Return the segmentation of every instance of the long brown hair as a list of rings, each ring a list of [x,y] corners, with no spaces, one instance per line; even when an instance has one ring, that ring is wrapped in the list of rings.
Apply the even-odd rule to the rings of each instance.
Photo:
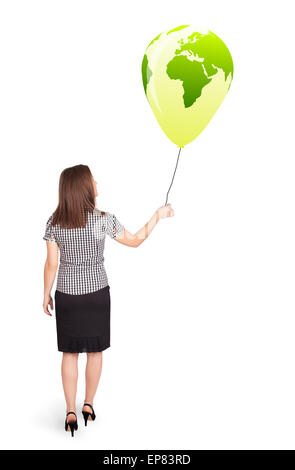
[[[53,214],[52,221],[52,225],[60,224],[60,228],[73,228],[86,227],[87,217],[87,212],[92,212],[95,208],[95,196],[91,172],[88,166],[80,164],[63,170],[60,176],[59,183],[59,202],[57,207]]]

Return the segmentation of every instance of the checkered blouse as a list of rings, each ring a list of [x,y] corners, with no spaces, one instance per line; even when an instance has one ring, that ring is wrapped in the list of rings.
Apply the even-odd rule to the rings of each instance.
[[[107,212],[103,215],[96,207],[92,212],[87,212],[87,223],[85,228],[60,228],[60,224],[52,226],[52,214],[47,220],[45,234],[42,239],[57,243],[60,250],[60,261],[57,279],[56,289],[67,294],[79,295],[94,292],[108,285],[108,280],[104,265],[104,252],[105,238],[106,234],[113,238],[120,234],[124,228],[114,214]]]

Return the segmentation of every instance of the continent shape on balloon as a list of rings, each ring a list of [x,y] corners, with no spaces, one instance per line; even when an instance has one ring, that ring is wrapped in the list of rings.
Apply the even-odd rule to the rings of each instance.
[[[146,50],[142,63],[142,80],[146,96],[154,114],[160,126],[170,140],[181,148],[194,140],[205,128],[223,101],[230,87],[233,77],[233,60],[227,47],[217,35],[208,30],[199,30],[195,27],[190,25],[183,25],[161,33],[150,42]]]

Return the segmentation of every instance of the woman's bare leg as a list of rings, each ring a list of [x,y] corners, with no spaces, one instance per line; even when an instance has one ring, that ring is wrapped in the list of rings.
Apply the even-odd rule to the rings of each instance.
[[[66,402],[67,408],[67,412],[72,411],[76,412],[76,395],[77,391],[78,369],[78,353],[63,353],[62,364],[62,380],[63,386]],[[67,419],[67,421],[75,421],[76,419],[75,415],[70,414]]]
[[[83,402],[92,404],[93,406],[93,402],[100,378],[102,369],[102,352],[97,352],[93,353],[87,353],[87,361],[85,373],[86,382],[85,401]],[[82,407],[84,411],[92,412],[91,408],[86,406],[87,407]]]

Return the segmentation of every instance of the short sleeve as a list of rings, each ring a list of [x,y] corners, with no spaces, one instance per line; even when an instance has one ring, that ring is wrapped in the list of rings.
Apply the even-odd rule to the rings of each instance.
[[[52,224],[52,214],[47,221],[46,224],[46,226],[45,233],[43,237],[44,240],[53,242],[57,242],[54,234],[54,230]]]
[[[106,232],[111,238],[115,238],[122,232],[124,228],[123,224],[119,221],[115,215],[111,213],[107,213],[107,221]]]

